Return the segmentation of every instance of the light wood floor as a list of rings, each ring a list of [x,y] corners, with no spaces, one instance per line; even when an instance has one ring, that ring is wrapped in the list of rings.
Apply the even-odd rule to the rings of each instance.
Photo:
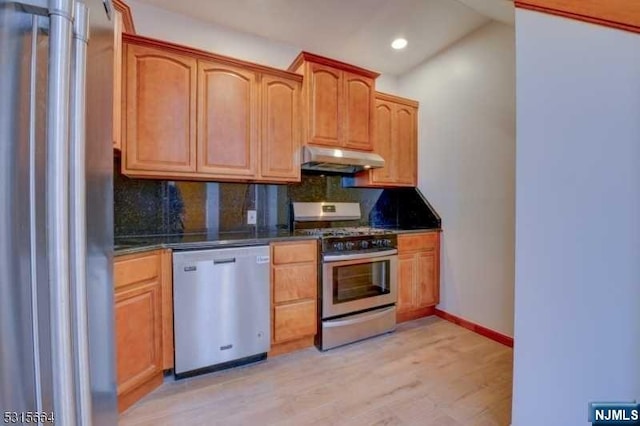
[[[169,381],[122,414],[120,425],[408,425],[510,425],[512,381],[512,350],[502,345],[438,318],[430,317],[400,325],[397,332],[322,353],[313,348],[269,359],[261,363],[179,381]]]

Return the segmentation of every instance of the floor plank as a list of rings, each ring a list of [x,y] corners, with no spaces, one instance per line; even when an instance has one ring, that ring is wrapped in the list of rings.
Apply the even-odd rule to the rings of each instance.
[[[400,324],[396,332],[325,352],[312,348],[273,358],[257,364],[178,381],[170,380],[121,415],[119,424],[123,426],[176,425],[423,425],[447,426],[474,425],[505,426],[510,424],[512,376],[512,349],[436,317],[431,317]]]

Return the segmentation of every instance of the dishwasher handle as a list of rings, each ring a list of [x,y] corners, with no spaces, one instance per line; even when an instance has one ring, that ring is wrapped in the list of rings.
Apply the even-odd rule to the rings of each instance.
[[[213,261],[214,265],[223,264],[234,263],[236,262],[236,258],[234,257],[232,258],[218,259],[214,259]]]

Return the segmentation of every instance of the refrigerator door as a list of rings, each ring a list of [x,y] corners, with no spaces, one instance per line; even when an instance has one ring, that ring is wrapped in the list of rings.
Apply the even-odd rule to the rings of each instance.
[[[72,15],[83,16],[83,5],[73,0],[0,0],[0,169],[0,287],[0,409],[4,412],[55,412],[56,424],[115,425],[117,421],[113,321],[112,255],[113,238],[112,175],[113,24],[110,18],[111,0],[89,0],[84,3],[89,10],[88,21],[75,20],[74,33]]]
[[[48,320],[40,317],[48,315],[48,284],[46,278],[46,264],[35,263],[38,236],[36,228],[42,218],[36,215],[38,206],[44,210],[44,205],[36,195],[44,195],[44,166],[39,170],[34,169],[37,161],[43,166],[43,150],[36,150],[36,142],[43,143],[44,131],[44,113],[46,109],[46,95],[38,99],[37,94],[46,94],[48,37],[40,30],[40,18],[25,12],[16,4],[2,1],[0,6],[0,94],[0,164],[0,286],[0,340],[2,347],[0,354],[0,411],[52,410],[52,392],[50,376],[42,372],[43,366],[39,363],[40,345],[49,342]],[[49,376],[46,384],[42,380],[42,374]],[[44,57],[44,70],[38,61]]]

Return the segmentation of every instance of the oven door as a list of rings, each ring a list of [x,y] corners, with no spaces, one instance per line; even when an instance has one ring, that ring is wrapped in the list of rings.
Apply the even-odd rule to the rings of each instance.
[[[322,278],[323,282],[322,317],[324,319],[377,307],[396,303],[397,295],[397,249],[368,253],[364,253],[332,255],[325,255],[323,261],[323,271]]]

